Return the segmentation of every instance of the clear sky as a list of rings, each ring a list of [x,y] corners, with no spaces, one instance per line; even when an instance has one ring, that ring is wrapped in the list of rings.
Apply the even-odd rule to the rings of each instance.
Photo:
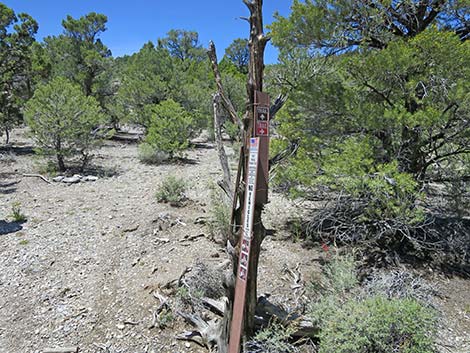
[[[108,18],[107,31],[101,36],[102,42],[109,47],[115,57],[136,52],[149,40],[155,42],[157,38],[164,37],[170,29],[182,29],[198,31],[201,44],[207,47],[209,40],[214,40],[220,60],[223,55],[224,50],[235,38],[248,37],[248,23],[238,17],[248,15],[248,10],[241,0],[66,0],[0,0],[17,13],[24,12],[28,13],[39,23],[38,40],[49,35],[57,35],[62,32],[61,21],[68,15],[77,18],[91,12],[104,13]],[[272,22],[274,12],[278,11],[281,15],[288,16],[292,0],[264,0],[264,20],[266,25]],[[274,63],[277,59],[277,51],[270,45],[266,51],[266,63]]]

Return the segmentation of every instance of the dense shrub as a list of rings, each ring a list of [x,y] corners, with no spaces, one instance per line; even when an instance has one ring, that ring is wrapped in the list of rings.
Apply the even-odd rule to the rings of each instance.
[[[183,179],[177,178],[173,176],[170,176],[164,180],[156,193],[156,197],[159,202],[167,202],[171,204],[177,205],[186,199],[185,190],[186,192],[187,184]]]
[[[378,296],[359,301],[350,300],[329,313],[320,332],[320,353],[365,353],[369,352],[380,353],[398,352],[403,353],[434,353],[432,336],[435,330],[434,325],[435,317],[431,309],[425,307],[413,299],[388,299]]]
[[[166,153],[172,158],[176,156],[189,146],[189,141],[192,131],[192,119],[190,114],[179,104],[172,100],[167,100],[155,105],[151,106],[151,122],[144,142],[155,150]]]
[[[433,353],[433,337],[436,327],[436,313],[430,306],[419,301],[423,296],[413,297],[413,289],[403,288],[409,285],[413,285],[416,281],[401,283],[400,291],[409,294],[404,296],[387,295],[389,291],[362,291],[358,286],[354,261],[351,256],[341,257],[335,256],[325,266],[321,277],[314,280],[310,289],[310,295],[312,299],[309,312],[312,319],[320,329],[319,337],[320,341],[319,353],[387,353],[391,352],[410,353]]]
[[[99,144],[100,140],[98,137],[99,125],[106,120],[95,98],[85,96],[79,87],[62,78],[56,78],[48,84],[38,87],[32,99],[27,103],[25,113],[26,119],[37,145],[37,149],[40,154],[55,157],[60,171],[64,171],[66,167],[65,163],[67,158],[79,156],[83,168],[89,160],[91,150]]]
[[[147,164],[160,164],[169,158],[168,154],[162,151],[157,150],[149,144],[144,142],[139,145],[138,153],[138,157],[141,162]]]

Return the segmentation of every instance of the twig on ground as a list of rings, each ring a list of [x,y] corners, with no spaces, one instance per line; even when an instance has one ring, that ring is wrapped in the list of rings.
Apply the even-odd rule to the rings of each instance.
[[[45,177],[43,175],[37,174],[28,174],[26,173],[21,175],[24,177],[36,177],[41,179],[46,182],[46,183],[51,184],[51,181],[50,181]]]

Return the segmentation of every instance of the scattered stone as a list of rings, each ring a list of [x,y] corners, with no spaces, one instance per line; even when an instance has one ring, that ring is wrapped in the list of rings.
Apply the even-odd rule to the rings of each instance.
[[[203,225],[207,223],[207,218],[205,217],[197,217],[194,222],[194,224],[201,224]]]
[[[152,222],[157,224],[157,229],[160,231],[165,231],[167,230],[176,223],[176,221],[174,217],[170,214],[166,212],[161,212],[154,221]]]
[[[62,182],[66,183],[71,184],[79,183],[81,179],[81,177],[76,175],[71,177],[66,177],[62,179]]]
[[[120,330],[123,330],[125,327],[125,325],[123,324],[117,324],[117,328]]]
[[[89,175],[87,176],[86,176],[81,180],[85,181],[89,181],[93,182],[98,180],[98,177],[96,176]]]
[[[127,227],[126,226],[123,230],[123,232],[132,232],[136,231],[139,227],[139,224],[134,224],[136,225],[131,225]]]
[[[58,176],[57,176],[53,178],[52,177],[52,181],[57,182],[62,182],[65,177],[66,176],[60,175]]]

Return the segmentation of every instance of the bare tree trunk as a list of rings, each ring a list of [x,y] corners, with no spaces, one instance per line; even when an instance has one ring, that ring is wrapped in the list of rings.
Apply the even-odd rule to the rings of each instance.
[[[244,121],[245,131],[244,141],[246,147],[250,137],[254,136],[254,119],[255,91],[262,91],[263,87],[264,63],[264,51],[269,38],[264,35],[263,30],[262,8],[263,0],[242,0],[250,11],[250,33],[249,42],[250,58],[247,85],[247,98],[245,118]],[[255,312],[257,301],[257,277],[259,258],[262,242],[266,233],[261,219],[263,208],[264,207],[258,204],[255,206],[253,234],[251,245],[247,286],[244,327],[245,334],[249,336],[253,334],[255,329]],[[245,164],[247,161],[247,153],[245,153]]]
[[[9,128],[5,126],[5,131],[6,137],[5,144],[8,145],[10,141],[10,133]]]
[[[223,180],[218,183],[221,188],[223,189],[230,199],[233,199],[234,195],[232,187],[231,180],[230,170],[226,154],[223,145],[221,127],[222,123],[220,115],[220,111],[219,107],[221,98],[219,92],[216,92],[213,97],[214,126],[215,138],[220,163],[222,168],[223,174]]]

